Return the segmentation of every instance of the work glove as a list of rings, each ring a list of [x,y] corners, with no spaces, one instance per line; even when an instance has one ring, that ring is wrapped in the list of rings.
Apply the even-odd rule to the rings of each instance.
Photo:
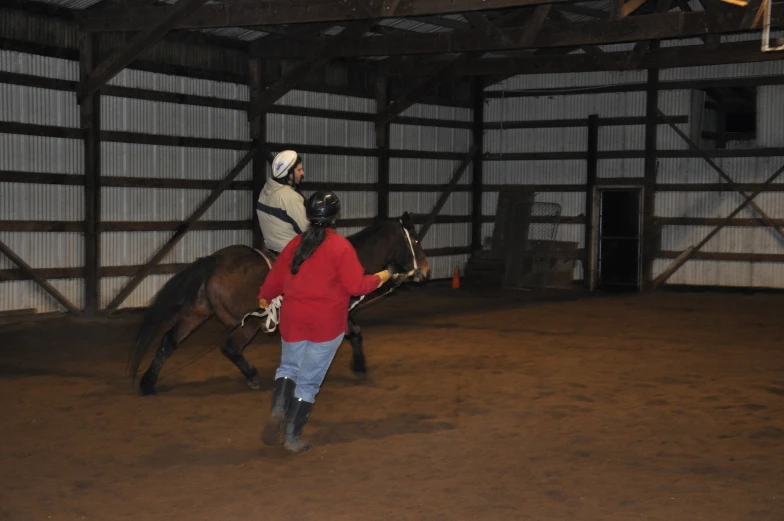
[[[379,276],[380,280],[380,282],[377,288],[381,287],[381,286],[389,280],[391,276],[390,272],[388,270],[384,270],[382,271],[375,274],[375,275]]]
[[[269,305],[267,301],[265,299],[261,298],[259,298],[258,301],[258,307],[262,309],[266,309]]]

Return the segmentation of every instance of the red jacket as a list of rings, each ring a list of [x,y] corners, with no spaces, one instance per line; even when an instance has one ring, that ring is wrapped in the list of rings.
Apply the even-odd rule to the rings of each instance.
[[[300,267],[298,274],[292,276],[290,265],[302,238],[301,234],[291,240],[281,253],[260,289],[259,296],[269,302],[283,294],[279,327],[283,339],[288,342],[304,341],[323,342],[335,339],[342,333],[347,333],[348,310],[350,297],[368,294],[378,287],[381,279],[376,275],[365,275],[355,250],[349,241],[331,229],[327,229],[326,238]]]

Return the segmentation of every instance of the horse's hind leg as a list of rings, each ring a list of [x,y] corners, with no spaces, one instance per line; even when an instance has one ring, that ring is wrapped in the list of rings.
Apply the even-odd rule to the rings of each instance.
[[[156,385],[161,369],[168,358],[182,341],[193,331],[210,317],[210,313],[193,311],[183,314],[171,329],[164,334],[161,340],[160,345],[151,364],[140,380],[140,390],[143,395],[150,395],[156,393]]]
[[[348,324],[348,333],[346,337],[352,348],[352,358],[351,369],[358,378],[363,379],[365,378],[367,373],[366,362],[363,347],[363,338],[361,328],[357,326],[349,319]]]
[[[234,330],[225,341],[221,344],[220,349],[221,353],[228,359],[242,372],[246,379],[246,384],[252,389],[258,389],[260,384],[260,378],[257,368],[250,363],[242,354],[243,349],[253,338],[261,327],[260,320],[250,317],[245,321],[245,325]]]

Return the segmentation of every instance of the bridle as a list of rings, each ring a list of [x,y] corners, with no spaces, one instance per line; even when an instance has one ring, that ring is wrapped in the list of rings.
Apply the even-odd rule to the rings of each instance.
[[[413,241],[407,228],[403,225],[402,220],[398,220],[404,233],[406,240],[408,246],[412,255],[413,265],[413,269],[407,273],[406,272],[405,278],[411,277],[417,272],[418,268],[418,263],[413,244]]]

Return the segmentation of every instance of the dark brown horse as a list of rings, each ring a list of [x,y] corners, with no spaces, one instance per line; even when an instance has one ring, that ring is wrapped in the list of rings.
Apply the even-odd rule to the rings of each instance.
[[[220,352],[240,369],[252,389],[258,388],[260,380],[257,369],[242,355],[242,351],[262,327],[262,319],[252,316],[246,319],[243,326],[238,327],[243,317],[257,309],[257,293],[269,271],[267,262],[258,251],[246,246],[230,246],[197,260],[173,277],[160,289],[153,302],[147,309],[136,339],[130,362],[130,373],[135,378],[144,355],[161,324],[174,317],[175,323],[162,337],[158,351],[140,382],[140,392],[145,395],[154,394],[156,382],[166,360],[186,337],[214,314],[231,331],[228,337],[220,346]],[[387,220],[364,229],[348,238],[356,250],[361,263],[367,273],[375,273],[391,267],[397,272],[413,273],[413,281],[420,282],[429,276],[429,266],[410,217],[406,211],[400,219]],[[349,319],[349,333],[346,337],[352,345],[352,370],[360,377],[366,373],[361,330]]]

